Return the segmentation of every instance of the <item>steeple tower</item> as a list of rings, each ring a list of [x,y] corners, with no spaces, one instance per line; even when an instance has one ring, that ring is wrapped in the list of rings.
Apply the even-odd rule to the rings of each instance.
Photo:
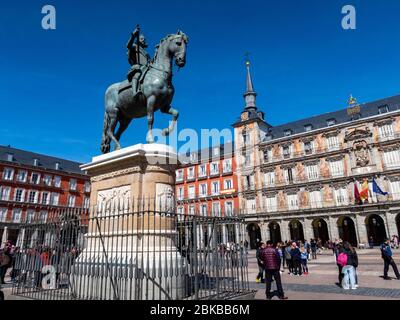
[[[252,109],[257,110],[256,103],[256,98],[257,94],[254,90],[253,83],[250,70],[250,62],[248,59],[246,62],[247,73],[246,84],[246,92],[244,93],[245,103],[245,109],[247,110]]]

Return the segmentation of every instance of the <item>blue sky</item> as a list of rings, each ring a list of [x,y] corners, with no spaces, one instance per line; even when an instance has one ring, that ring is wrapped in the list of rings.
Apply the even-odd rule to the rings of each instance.
[[[303,0],[268,1],[264,0],[196,1],[171,0],[135,1],[21,0],[2,2],[0,13],[1,69],[0,80],[1,115],[0,144],[85,162],[99,153],[104,111],[104,90],[112,83],[123,80],[129,67],[126,57],[125,45],[132,30],[138,22],[147,38],[151,56],[158,41],[167,34],[181,29],[190,36],[186,67],[174,74],[175,96],[173,104],[180,112],[179,129],[228,128],[240,114],[244,104],[242,95],[245,88],[244,53],[251,52],[253,80],[258,96],[258,105],[266,114],[267,122],[275,125],[346,107],[346,100],[351,92],[361,103],[400,94],[400,28],[398,22],[400,4],[398,0],[339,1]],[[123,146],[144,142],[147,123],[144,119],[134,120],[122,139]],[[57,10],[57,30],[47,32],[41,28],[41,7],[47,4],[53,4]],[[357,12],[357,30],[342,30],[341,25],[341,8],[347,4],[355,5]],[[155,127],[165,127],[169,120],[168,116],[156,113]]]

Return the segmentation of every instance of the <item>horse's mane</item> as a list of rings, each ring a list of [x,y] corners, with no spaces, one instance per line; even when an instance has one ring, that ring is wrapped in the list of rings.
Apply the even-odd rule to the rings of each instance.
[[[180,31],[179,31],[175,34],[169,34],[160,40],[159,45],[158,43],[155,47],[155,54],[153,59],[153,63],[155,61],[158,55],[159,49],[162,44],[166,41],[170,39],[170,38],[175,36],[180,35],[182,36],[184,41],[187,43],[189,39],[187,35],[184,32]]]

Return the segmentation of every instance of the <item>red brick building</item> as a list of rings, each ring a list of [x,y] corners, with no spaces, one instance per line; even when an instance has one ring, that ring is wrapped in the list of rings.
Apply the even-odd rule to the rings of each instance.
[[[182,163],[176,172],[176,189],[177,209],[178,213],[184,214],[208,216],[229,216],[236,215],[239,207],[238,196],[237,190],[238,190],[236,171],[236,164],[233,151],[233,143],[202,150],[188,155],[189,161]]]
[[[22,223],[45,222],[64,208],[88,208],[90,195],[90,178],[79,169],[80,163],[43,155],[8,147],[0,146],[0,241],[3,237],[3,231],[7,230],[6,238],[15,243],[18,237],[19,225]]]

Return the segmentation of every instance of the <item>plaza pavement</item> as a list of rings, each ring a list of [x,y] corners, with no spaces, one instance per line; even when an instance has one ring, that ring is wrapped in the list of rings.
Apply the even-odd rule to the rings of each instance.
[[[322,254],[318,255],[316,260],[310,260],[308,264],[309,270],[309,275],[304,275],[300,277],[288,275],[287,268],[282,275],[282,281],[285,294],[292,300],[400,300],[400,281],[395,278],[394,273],[390,267],[388,276],[393,280],[385,280],[382,278],[383,274],[383,262],[379,249],[366,249],[362,250],[357,250],[359,261],[359,266],[357,270],[359,285],[358,290],[344,290],[337,286],[338,278],[338,269],[335,263],[335,259],[331,250],[326,250]],[[265,299],[265,284],[254,282],[258,272],[258,268],[255,256],[255,251],[249,251],[249,275],[250,287],[257,290],[256,299]],[[400,268],[400,250],[394,250],[394,259]],[[272,290],[276,289],[275,284],[272,284]],[[272,299],[278,299],[276,296]]]

